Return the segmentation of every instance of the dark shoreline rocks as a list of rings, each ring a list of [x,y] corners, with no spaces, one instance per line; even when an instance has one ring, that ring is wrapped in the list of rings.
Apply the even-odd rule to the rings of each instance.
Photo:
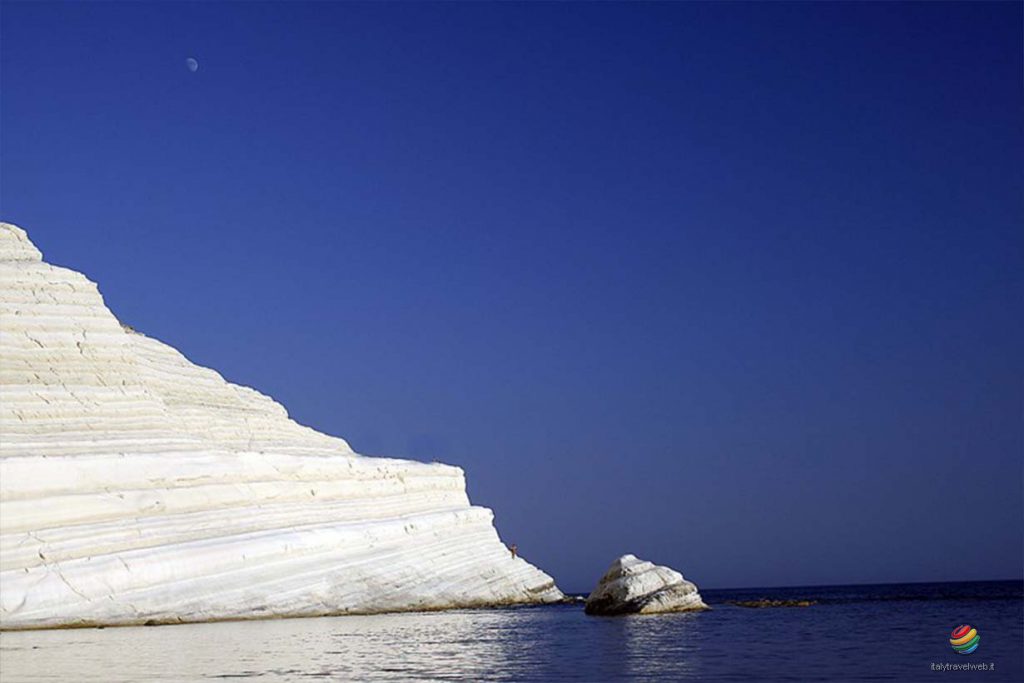
[[[726,604],[747,608],[775,608],[798,607],[808,607],[817,604],[817,601],[811,600],[779,600],[763,598],[758,600],[738,601],[727,601]]]

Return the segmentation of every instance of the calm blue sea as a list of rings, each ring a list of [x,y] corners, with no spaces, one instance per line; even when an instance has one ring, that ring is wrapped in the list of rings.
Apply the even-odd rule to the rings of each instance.
[[[172,626],[2,633],[0,637],[0,679],[5,683],[23,681],[197,681],[247,679],[261,681],[362,680],[513,681],[991,681],[1024,681],[1024,585],[1020,582],[979,582],[701,591],[714,610],[695,614],[607,618],[586,617],[579,605],[331,618],[282,620]],[[972,624],[981,635],[980,648],[970,656],[956,655],[947,643],[950,631],[962,622]],[[754,609],[731,606],[726,601],[761,598],[818,600],[813,607]],[[989,670],[935,670],[946,665],[985,665]]]

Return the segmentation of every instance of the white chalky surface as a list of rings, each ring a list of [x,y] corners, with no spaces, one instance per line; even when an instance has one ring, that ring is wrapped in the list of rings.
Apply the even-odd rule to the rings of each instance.
[[[627,554],[616,559],[587,599],[588,611],[594,610],[595,614],[633,612],[647,614],[707,609],[694,583],[685,580],[680,573],[668,567],[655,565],[651,562],[642,560],[631,554]]]
[[[359,455],[343,439],[323,434],[290,420],[284,407],[253,389],[228,383],[216,371],[194,365],[172,347],[123,327],[105,305],[96,285],[76,271],[47,264],[21,228],[0,222],[0,628],[9,629],[100,624],[105,625],[374,612],[555,601],[564,597],[547,574],[509,553],[494,530],[491,510],[470,505],[461,468]]]

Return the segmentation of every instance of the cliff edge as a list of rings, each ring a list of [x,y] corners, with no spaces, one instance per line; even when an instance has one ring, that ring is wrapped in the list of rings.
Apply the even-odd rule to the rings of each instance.
[[[105,305],[96,285],[78,272],[47,264],[22,229],[0,222],[0,629],[186,622],[246,618],[325,615],[552,602],[564,598],[549,575],[509,553],[494,530],[491,510],[470,505],[461,468],[358,455],[345,441],[294,423],[280,404],[250,388],[231,384],[211,369],[196,366],[171,347],[122,326]]]

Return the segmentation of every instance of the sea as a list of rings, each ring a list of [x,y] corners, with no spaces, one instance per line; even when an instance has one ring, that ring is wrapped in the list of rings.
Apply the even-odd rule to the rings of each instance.
[[[41,681],[220,681],[242,679],[257,681],[696,681],[1024,681],[1024,581],[804,587],[701,591],[711,611],[654,616],[586,617],[580,604],[438,612],[141,627],[5,632],[0,635],[0,682]],[[975,653],[959,655],[949,645],[950,632],[961,624],[973,626],[981,637]],[[810,607],[748,608],[731,603],[765,599],[815,601]]]

